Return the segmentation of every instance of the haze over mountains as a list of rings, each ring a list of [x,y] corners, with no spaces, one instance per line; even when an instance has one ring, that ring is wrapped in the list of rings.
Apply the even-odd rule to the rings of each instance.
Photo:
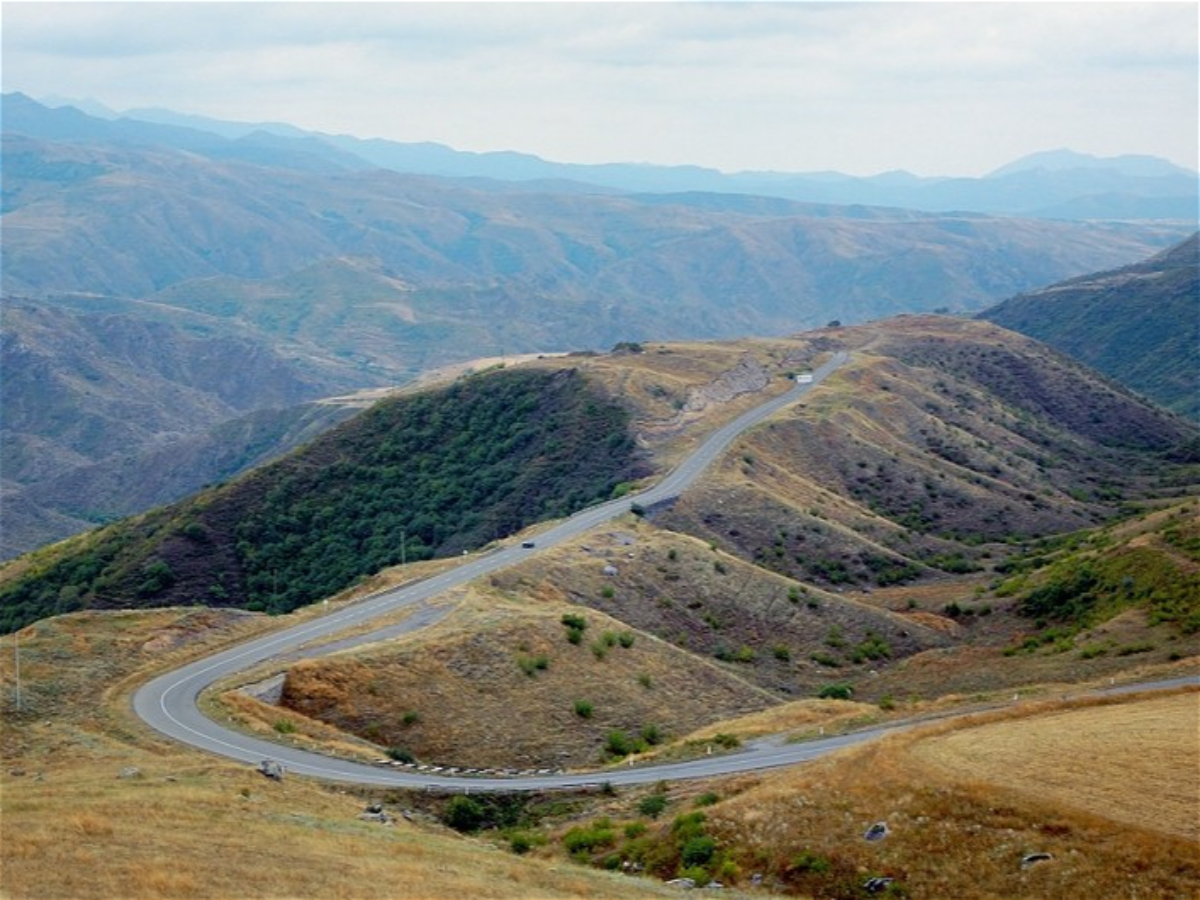
[[[709,192],[782,198],[813,203],[901,207],[937,212],[966,210],[999,214],[1075,219],[1103,218],[1196,220],[1196,173],[1155,157],[1130,155],[1106,159],[1062,149],[1032,154],[978,178],[919,177],[899,170],[861,178],[833,171],[805,173],[758,171],[727,173],[696,166],[669,166],[623,163],[588,165],[555,162],[517,151],[466,152],[433,142],[408,143],[311,132],[278,122],[249,123],[224,121],[161,109],[133,109],[120,114],[93,101],[75,104],[93,114],[86,122],[65,99],[46,102],[56,110],[49,114],[29,108],[28,98],[9,94],[14,111],[4,110],[13,131],[23,131],[28,118],[52,119],[33,130],[48,129],[60,139],[90,138],[132,143],[185,141],[200,149],[250,161],[274,156],[276,165],[289,149],[298,153],[291,164],[314,166],[318,158],[333,166],[351,168],[376,167],[417,174],[511,182],[554,183],[555,190],[607,188],[619,192],[652,193]],[[219,152],[213,134],[226,140]],[[307,163],[300,163],[300,154],[311,155]],[[185,136],[184,129],[206,134]]]
[[[151,113],[111,120],[9,94],[3,97],[3,356],[4,556],[13,555],[101,521],[176,498],[273,454],[347,414],[345,409],[296,405],[355,389],[395,385],[437,365],[522,352],[605,349],[623,341],[787,334],[836,320],[848,323],[925,310],[974,312],[1022,291],[1143,260],[1194,231],[1196,176],[1158,160],[1092,160],[1060,152],[1019,162],[985,179],[933,180],[900,176],[726,176],[701,170],[629,166],[563,167],[515,154],[462,154],[432,145],[403,145]],[[1076,221],[917,211],[873,204],[900,202],[936,209],[943,204],[1010,211],[1021,196],[1097,209],[1108,193],[1137,208],[1137,221]],[[1188,216],[1175,208],[1191,196]]]

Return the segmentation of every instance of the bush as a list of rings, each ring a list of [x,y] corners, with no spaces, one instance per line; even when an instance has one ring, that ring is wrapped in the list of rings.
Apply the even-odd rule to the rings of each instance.
[[[482,827],[486,818],[486,813],[481,803],[471,796],[458,795],[450,799],[444,814],[444,822],[450,827],[463,833],[477,831]]]
[[[847,700],[851,699],[854,691],[852,686],[845,682],[839,682],[826,685],[819,690],[818,697],[822,699],[832,699]]]
[[[621,647],[625,649],[631,648],[635,642],[635,635],[631,632],[626,631],[621,633],[618,637],[618,641]]]
[[[575,702],[574,707],[575,714],[581,718],[587,719],[592,717],[593,711],[593,706],[591,702],[580,700]]]
[[[706,792],[695,799],[694,806],[701,807],[713,805],[719,801],[719,795],[714,792]]]
[[[640,801],[638,808],[640,814],[656,819],[665,809],[667,805],[667,796],[663,793],[655,793],[647,796]]]
[[[563,614],[560,620],[565,627],[570,630],[577,630],[581,632],[587,629],[587,621],[583,616],[575,614]]]
[[[290,734],[295,733],[297,729],[295,723],[288,719],[279,719],[275,721],[273,726],[275,731],[281,734]]]
[[[539,671],[544,671],[548,669],[549,665],[549,658],[543,653],[533,657],[521,656],[518,657],[518,664],[521,669],[527,676],[532,677]]]
[[[563,842],[566,849],[571,855],[591,853],[598,849],[611,846],[615,843],[616,835],[608,819],[601,819],[589,826],[572,828],[564,835]]]
[[[625,732],[618,730],[610,731],[606,738],[605,751],[610,755],[614,757],[624,757],[634,752],[636,748],[634,743]]]
[[[698,866],[703,866],[710,862],[716,850],[716,840],[709,835],[697,835],[687,840],[681,848],[681,862],[685,867]]]
[[[403,748],[395,747],[389,747],[386,751],[386,755],[393,760],[408,764],[414,764],[416,760],[412,753]]]
[[[825,874],[831,871],[832,865],[829,859],[821,855],[808,850],[803,850],[792,861],[791,867],[794,871],[816,874]]]

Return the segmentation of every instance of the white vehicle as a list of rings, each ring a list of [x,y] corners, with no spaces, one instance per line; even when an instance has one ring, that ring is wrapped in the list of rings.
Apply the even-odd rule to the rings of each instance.
[[[812,383],[814,379],[813,373],[809,372],[800,373],[795,376],[795,381],[800,384],[805,384]]]

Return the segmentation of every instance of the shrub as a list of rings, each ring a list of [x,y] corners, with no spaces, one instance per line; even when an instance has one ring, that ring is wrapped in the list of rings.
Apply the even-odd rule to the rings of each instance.
[[[564,835],[563,842],[568,852],[573,855],[589,853],[601,848],[612,846],[615,842],[616,836],[610,821],[606,819],[600,819],[590,826],[572,828]]]
[[[475,831],[482,827],[485,821],[486,813],[482,804],[473,797],[462,795],[457,795],[450,800],[444,813],[444,822],[450,827],[461,832],[470,832]]]
[[[692,838],[704,834],[704,823],[707,818],[705,812],[695,811],[697,812],[686,813],[676,817],[672,824],[671,831],[681,843],[685,843]]]
[[[832,699],[849,700],[853,694],[853,687],[849,684],[845,682],[839,682],[826,685],[819,690],[818,697],[822,699]]]
[[[714,792],[707,792],[697,797],[694,802],[694,806],[701,807],[713,805],[719,801],[719,795]]]
[[[662,742],[662,737],[659,727],[653,724],[642,727],[641,734],[641,738],[644,743],[653,746],[657,745]]]
[[[821,855],[808,850],[802,850],[792,861],[791,868],[795,871],[816,874],[825,874],[831,871],[832,867],[830,860]]]
[[[521,669],[527,676],[532,677],[539,671],[544,671],[548,669],[549,665],[549,658],[543,653],[533,657],[523,656],[518,656],[518,664]]]
[[[386,751],[386,755],[393,760],[408,764],[414,764],[416,760],[412,753],[406,749],[398,747],[389,747]]]
[[[534,842],[529,835],[523,832],[517,832],[510,837],[510,847],[513,853],[519,855],[523,855],[531,850]]]
[[[626,631],[621,633],[618,637],[619,644],[622,648],[627,649],[631,648],[635,642],[635,635],[631,632]]]
[[[419,712],[410,710],[405,713],[404,714],[401,721],[404,726],[411,726],[419,723],[421,718]]]
[[[273,726],[275,731],[281,734],[290,734],[295,733],[297,729],[295,723],[289,719],[282,719],[282,718],[275,721]]]
[[[637,678],[638,682],[643,688],[650,689],[653,687],[653,679],[648,673],[640,673]]]
[[[665,809],[667,805],[667,796],[663,793],[654,793],[643,798],[640,802],[638,808],[640,814],[656,819]]]
[[[635,746],[633,742],[625,732],[618,730],[610,731],[606,738],[605,751],[610,755],[614,757],[624,757],[634,752]]]
[[[569,630],[577,630],[581,632],[587,629],[587,621],[583,616],[575,614],[563,614],[560,620],[563,625]]]
[[[611,599],[615,596],[615,591],[611,585],[604,585],[601,590],[601,596],[605,599]]]
[[[593,707],[592,703],[584,700],[577,700],[574,705],[575,714],[581,718],[587,719],[592,717],[593,711]]]
[[[776,659],[782,661],[789,661],[791,657],[790,651],[787,646],[781,644],[773,646],[772,653]]]
[[[685,867],[698,866],[703,866],[710,862],[716,849],[716,840],[709,835],[698,835],[687,840],[681,848],[681,862]]]

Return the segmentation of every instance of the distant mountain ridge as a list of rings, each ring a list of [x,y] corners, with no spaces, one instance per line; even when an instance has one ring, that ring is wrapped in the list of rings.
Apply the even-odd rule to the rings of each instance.
[[[1011,298],[983,312],[978,317],[1041,340],[1189,418],[1200,419],[1200,240],[1195,233],[1187,240],[1138,264],[1068,280]]]
[[[356,389],[405,383],[423,370],[479,358],[563,350],[602,350],[627,341],[787,334],[837,319],[845,323],[921,311],[970,312],[1029,288],[1140,259],[1183,237],[1179,223],[1046,221],[963,213],[943,215],[876,206],[841,206],[735,193],[626,193],[576,182],[445,178],[384,170],[315,136],[284,127],[218,134],[179,124],[98,118],[70,108],[50,110],[19,94],[3,96],[2,286],[6,305],[3,363],[35,360],[5,382],[4,554],[17,553],[129,508],[127,497],[162,503],[261,456],[262,434],[288,435],[299,403]],[[194,466],[213,435],[248,434],[249,446],[211,454],[230,466]],[[131,470],[160,482],[128,493]],[[258,413],[271,420],[240,431],[237,424]],[[910,186],[912,177],[893,172],[879,181]],[[97,490],[76,490],[82,477]],[[103,496],[105,486],[128,497]],[[189,472],[169,471],[172,459]]]
[[[519,182],[573,182],[626,192],[674,193],[691,191],[764,195],[806,202],[845,205],[893,206],[932,212],[966,211],[1054,218],[1137,218],[1197,221],[1200,192],[1198,173],[1155,157],[1128,155],[1108,159],[1061,149],[1032,154],[1001,167],[981,178],[920,177],[899,170],[862,178],[835,172],[801,173],[761,171],[726,173],[704,167],[614,163],[589,165],[552,162],[530,154],[513,151],[469,152],[428,141],[411,143],[309,132],[281,123],[238,123],[158,109],[135,109],[106,122],[110,134],[119,133],[127,140],[183,139],[180,130],[209,136],[189,138],[202,143],[216,135],[229,143],[218,151],[229,158],[251,159],[262,153],[296,154],[293,165],[305,158],[351,169],[375,166],[413,174]],[[81,136],[95,137],[99,125],[84,126],[70,106],[49,110],[21,94],[6,94],[4,115],[7,129],[45,138],[79,128]]]

